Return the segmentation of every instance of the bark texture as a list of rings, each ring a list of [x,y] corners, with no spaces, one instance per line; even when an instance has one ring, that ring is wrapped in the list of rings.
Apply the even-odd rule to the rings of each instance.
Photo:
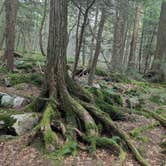
[[[16,18],[17,14],[18,6],[18,0],[7,0],[5,1],[6,13],[6,26],[5,30],[6,40],[5,57],[7,60],[7,66],[9,71],[13,71],[14,65],[14,59],[13,55],[14,51],[15,35]]]

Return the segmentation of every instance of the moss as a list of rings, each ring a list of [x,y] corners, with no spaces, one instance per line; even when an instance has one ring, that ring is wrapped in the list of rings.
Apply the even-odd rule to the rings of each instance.
[[[131,83],[131,80],[125,75],[118,73],[110,73],[108,77],[105,78],[106,81],[108,81],[120,83]]]
[[[33,64],[32,63],[28,63],[22,62],[24,63],[18,63],[16,66],[17,69],[22,69],[26,70],[31,69],[33,68]]]
[[[0,73],[7,73],[8,72],[6,67],[0,66]]]
[[[6,128],[8,128],[12,127],[12,126],[16,121],[16,119],[12,118],[10,114],[5,113],[1,114],[3,113],[0,113],[0,121],[3,121],[4,122],[3,126]]]
[[[20,84],[21,83],[29,82],[30,79],[29,79],[28,75],[17,73],[10,73],[6,76],[8,77],[11,84],[12,85]]]
[[[110,90],[112,89],[104,88],[98,89],[93,87],[88,90],[94,95],[95,102],[98,107],[103,111],[109,114],[113,120],[120,120],[124,119],[125,116],[122,110],[116,106],[122,106],[123,102],[121,97],[120,95],[115,93]]]
[[[7,76],[12,86],[22,83],[31,83],[35,85],[40,86],[42,83],[42,74],[38,73],[27,74],[19,73],[8,73]]]
[[[160,96],[158,95],[154,95],[150,97],[149,100],[154,103],[161,105],[164,105],[166,101]]]
[[[108,71],[105,70],[100,68],[96,68],[95,73],[96,75],[101,76],[108,76]]]
[[[33,73],[30,77],[31,82],[35,85],[40,86],[42,84],[43,78],[42,74],[40,73]]]
[[[39,125],[43,133],[44,139],[44,141],[47,149],[49,146],[50,145],[56,146],[58,145],[57,138],[56,134],[52,131],[50,124],[51,124],[51,118],[53,114],[53,109],[51,104],[48,104],[43,114],[42,120],[41,121]]]
[[[121,95],[116,93],[112,92],[112,90],[107,88],[108,89],[103,89],[102,91],[104,98],[104,100],[108,103],[113,105],[116,104],[122,106],[123,105],[123,101]]]

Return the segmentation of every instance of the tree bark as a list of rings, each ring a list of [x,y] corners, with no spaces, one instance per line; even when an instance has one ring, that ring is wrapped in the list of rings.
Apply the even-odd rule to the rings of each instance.
[[[74,79],[75,77],[76,71],[78,64],[80,55],[80,51],[82,46],[83,38],[87,22],[89,11],[95,2],[95,0],[92,0],[92,1],[87,7],[84,14],[83,22],[81,28],[79,40],[78,45],[78,49],[76,51],[75,60],[73,72],[72,78]]]
[[[92,38],[91,42],[90,55],[88,66],[88,69],[90,69],[92,64],[93,58],[93,54],[94,50],[93,52],[95,45],[94,47],[95,43],[95,37],[97,28],[98,16],[99,11],[98,6],[97,4],[96,10],[95,19],[95,23],[94,24]]]
[[[124,69],[122,65],[123,65],[123,59],[125,46],[126,38],[127,21],[127,17],[128,17],[126,12],[128,7],[127,8],[128,3],[127,0],[122,1],[118,0],[117,2],[116,13],[116,20],[114,26],[114,39],[113,44],[111,66],[111,70],[117,72],[122,72]]]
[[[157,74],[161,75],[162,76],[162,80],[165,81],[166,79],[166,49],[165,42],[166,44],[166,16],[165,18],[166,14],[166,1],[164,0],[163,0],[161,8],[160,20],[158,30],[157,41],[157,45],[156,52],[152,66],[152,71],[153,71]]]
[[[13,71],[14,67],[14,59],[13,54],[14,50],[15,34],[16,19],[18,7],[18,0],[7,0],[5,1],[6,13],[6,27],[5,31],[6,39],[5,58],[7,59],[7,67],[9,71]]]
[[[138,37],[139,23],[140,11],[140,7],[139,4],[136,8],[135,15],[134,26],[132,38],[130,50],[129,60],[128,64],[128,68],[129,70],[136,69],[136,53],[137,41]]]
[[[44,5],[44,10],[43,17],[41,23],[41,25],[39,31],[39,44],[41,52],[43,56],[46,56],[46,54],[43,47],[43,38],[42,40],[43,36],[42,31],[43,31],[44,23],[46,18],[47,12],[47,0],[45,0]]]
[[[92,67],[91,67],[88,79],[88,84],[91,85],[93,84],[93,81],[95,73],[97,63],[101,48],[102,36],[103,31],[104,27],[104,25],[106,18],[106,14],[104,9],[102,9],[101,19],[100,20],[98,32],[96,46],[95,52],[92,64]]]

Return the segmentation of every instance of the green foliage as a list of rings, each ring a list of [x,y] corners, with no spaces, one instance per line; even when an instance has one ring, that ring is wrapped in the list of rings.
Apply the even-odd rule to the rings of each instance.
[[[135,128],[129,132],[130,135],[140,141],[144,142],[144,143],[148,142],[148,138],[147,137],[142,135],[143,133],[144,132],[155,127],[159,125],[159,124],[160,123],[156,122],[151,124],[141,126],[136,128]]]
[[[108,76],[108,74],[109,72],[105,70],[100,68],[96,68],[95,73],[96,75],[101,76]]]
[[[154,95],[150,97],[149,100],[154,103],[161,105],[164,105],[165,103],[166,102],[164,98],[161,98],[163,97],[158,95]]]
[[[5,73],[6,74],[8,72],[6,67],[0,66],[0,73]]]
[[[13,118],[12,118],[10,114],[4,113],[0,113],[0,121],[3,121],[4,122],[4,126],[5,128],[9,128],[17,121]]]
[[[12,86],[15,85],[22,83],[31,83],[35,85],[40,86],[42,83],[42,78],[43,80],[42,75],[41,73],[23,74],[24,73],[8,73],[7,76]]]
[[[22,83],[29,82],[30,80],[27,74],[15,73],[8,73],[8,75],[7,76],[12,86],[13,85],[14,85]]]
[[[42,84],[43,78],[42,74],[40,73],[32,73],[34,74],[30,75],[30,79],[33,84],[39,86]]]
[[[131,83],[131,80],[125,75],[118,73],[110,73],[108,77],[105,78],[106,81],[108,81],[120,83]]]
[[[77,152],[77,143],[72,140],[69,139],[60,149],[56,150],[57,151],[53,153],[53,156],[56,158],[60,158],[64,156],[69,155],[75,156]]]
[[[120,95],[112,92],[112,90],[107,88],[103,88],[99,89],[93,87],[88,90],[94,95],[95,102],[98,107],[103,111],[109,114],[113,120],[117,120],[124,119],[125,116],[123,112],[120,107],[117,106],[122,106],[123,102],[122,104],[122,99]]]

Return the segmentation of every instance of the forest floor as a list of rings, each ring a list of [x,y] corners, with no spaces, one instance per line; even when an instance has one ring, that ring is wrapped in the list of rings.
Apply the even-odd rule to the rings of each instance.
[[[13,136],[11,140],[7,135],[0,135],[0,166],[39,166],[37,165],[46,166],[58,166],[62,165],[71,166],[89,166],[93,165],[104,166],[120,166],[119,159],[115,152],[108,149],[97,149],[95,158],[85,151],[78,151],[75,156],[66,156],[63,158],[58,158],[53,155],[55,154],[46,154],[43,149],[40,137],[38,137],[31,146],[24,146],[24,137],[18,138]],[[134,114],[129,114],[125,120],[121,120],[115,121],[116,125],[128,133],[132,139],[134,144],[145,159],[149,162],[151,166],[162,166],[166,165],[166,155],[162,152],[163,150],[160,145],[166,134],[166,130],[154,118],[141,115],[138,115]],[[133,81],[111,81],[109,80],[105,81],[105,77],[101,74],[96,75],[95,85],[98,89],[102,83],[115,93],[121,95],[123,102],[123,107],[125,108],[129,107],[127,101],[131,100],[130,103],[130,109],[136,109],[139,104],[138,110],[145,109],[156,113],[166,119],[166,85],[162,84],[152,84],[144,82]],[[19,67],[14,74],[8,73],[2,66],[0,69],[0,92],[10,94],[14,94],[25,97],[36,97],[39,95],[41,88],[41,82],[42,70],[40,65],[32,65],[26,61],[26,64],[20,63],[18,65]],[[126,159],[123,164],[125,166],[140,166],[126,147],[127,154]],[[76,79],[79,83],[86,87],[87,75]],[[20,112],[21,109],[17,109],[16,112]],[[4,79],[8,77],[8,80]]]

